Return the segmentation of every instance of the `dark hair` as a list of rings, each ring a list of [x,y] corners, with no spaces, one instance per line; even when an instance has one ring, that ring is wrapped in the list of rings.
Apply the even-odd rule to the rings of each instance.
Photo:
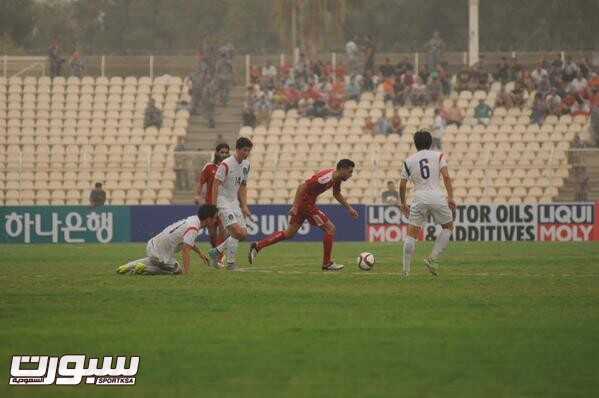
[[[230,149],[229,145],[226,143],[221,143],[216,146],[215,151],[218,152],[222,149],[227,148],[225,149]]]
[[[355,167],[355,163],[349,159],[342,159],[337,163],[336,168],[337,170],[342,169]]]
[[[432,146],[432,138],[431,133],[425,130],[418,130],[414,135],[414,142],[417,150],[421,150],[428,149]]]
[[[100,188],[102,187],[102,183],[98,182],[96,183],[95,184],[95,188]]]
[[[209,218],[216,216],[218,211],[216,206],[211,204],[207,204],[199,207],[198,212],[197,214],[200,220],[203,221]]]
[[[250,139],[249,139],[245,137],[239,137],[236,142],[236,149],[251,148],[253,147],[253,144]]]

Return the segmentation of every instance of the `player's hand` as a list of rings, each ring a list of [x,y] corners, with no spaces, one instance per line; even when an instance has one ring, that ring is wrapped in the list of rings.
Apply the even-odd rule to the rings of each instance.
[[[248,206],[245,206],[241,209],[244,216],[244,217],[249,218],[250,218],[252,214],[251,211]]]
[[[400,204],[400,209],[402,213],[403,213],[405,217],[409,217],[410,210],[410,206],[406,204]]]
[[[448,205],[452,211],[455,211],[456,207],[457,207],[455,201],[453,199],[449,199],[451,200],[448,200]]]
[[[349,211],[350,216],[355,220],[359,217],[359,214],[353,207],[349,207],[348,211]]]
[[[201,253],[200,256],[203,262],[208,266],[209,266],[209,260],[207,256],[205,254]]]

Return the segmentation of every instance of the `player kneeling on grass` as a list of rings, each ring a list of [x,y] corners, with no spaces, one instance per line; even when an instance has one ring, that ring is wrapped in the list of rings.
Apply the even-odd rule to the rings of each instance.
[[[348,159],[342,159],[337,164],[335,169],[325,169],[320,171],[300,185],[297,189],[293,206],[290,211],[291,218],[287,230],[274,233],[260,241],[251,244],[249,255],[249,260],[252,265],[259,251],[282,240],[293,238],[306,219],[312,225],[317,226],[325,232],[323,243],[324,252],[322,270],[327,271],[337,271],[343,269],[343,265],[334,263],[331,258],[334,237],[336,232],[334,224],[330,220],[316,205],[316,200],[319,195],[332,187],[335,199],[347,209],[354,220],[358,218],[358,212],[349,205],[341,193],[341,184],[352,176],[355,163]]]
[[[407,230],[407,235],[404,239],[403,268],[404,277],[410,274],[412,258],[415,252],[415,246],[419,230],[431,215],[436,223],[442,225],[442,230],[437,238],[430,256],[423,259],[430,274],[437,275],[437,259],[448,245],[453,229],[453,216],[452,212],[455,208],[452,185],[447,166],[447,161],[442,153],[430,150],[432,143],[432,136],[428,131],[420,130],[414,134],[414,141],[417,151],[404,162],[400,183],[400,207],[405,216],[409,218],[409,224]],[[414,198],[410,207],[406,203],[406,187],[408,179],[414,184]],[[440,186],[440,176],[442,176],[447,192],[447,200]]]
[[[146,247],[147,257],[132,261],[117,268],[117,274],[131,274],[154,275],[189,273],[190,265],[190,252],[195,251],[207,265],[208,259],[195,245],[195,241],[201,229],[213,227],[218,222],[216,205],[202,205],[199,209],[197,215],[178,221],[170,225],[157,235],[149,240]],[[176,260],[176,253],[182,251],[183,263],[182,269]]]

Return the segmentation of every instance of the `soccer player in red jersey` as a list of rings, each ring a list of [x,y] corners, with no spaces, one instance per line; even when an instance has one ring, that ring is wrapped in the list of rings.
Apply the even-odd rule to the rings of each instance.
[[[333,243],[336,230],[334,225],[324,212],[316,206],[316,200],[318,196],[333,187],[333,194],[336,200],[348,210],[350,215],[354,220],[358,218],[359,214],[345,199],[341,192],[341,183],[347,180],[352,176],[355,165],[350,159],[342,159],[337,164],[335,169],[325,169],[318,172],[299,186],[296,192],[294,203],[290,211],[291,218],[287,230],[275,232],[258,242],[251,243],[249,254],[249,260],[252,265],[259,251],[282,240],[293,238],[306,219],[312,225],[317,226],[325,232],[323,243],[324,252],[322,270],[327,271],[337,271],[343,269],[343,265],[334,263],[331,258]]]
[[[213,185],[217,169],[221,162],[229,156],[230,146],[224,142],[216,146],[213,162],[210,162],[205,165],[198,179],[197,197],[195,202],[199,205],[204,204],[215,204],[215,198],[212,197]],[[220,222],[215,225],[207,228],[209,233],[211,246],[215,247],[224,241],[225,235],[224,230]]]

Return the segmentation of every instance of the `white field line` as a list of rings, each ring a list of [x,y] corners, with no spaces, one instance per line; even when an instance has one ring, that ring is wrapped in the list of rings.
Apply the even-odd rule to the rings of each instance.
[[[295,270],[278,269],[275,267],[241,267],[234,272],[262,273],[271,274],[296,275],[319,274],[346,274],[366,276],[378,276],[382,275],[395,276],[401,276],[401,271],[395,272],[361,271],[351,271],[345,270],[334,272]],[[489,272],[455,273],[450,270],[445,273],[441,269],[439,276],[458,277],[542,277],[559,278],[563,277],[584,278],[590,278],[599,277],[599,274],[580,274],[564,273],[560,274],[550,273],[543,273],[533,274],[525,272],[501,272],[497,273]],[[419,276],[417,274],[413,276]]]

